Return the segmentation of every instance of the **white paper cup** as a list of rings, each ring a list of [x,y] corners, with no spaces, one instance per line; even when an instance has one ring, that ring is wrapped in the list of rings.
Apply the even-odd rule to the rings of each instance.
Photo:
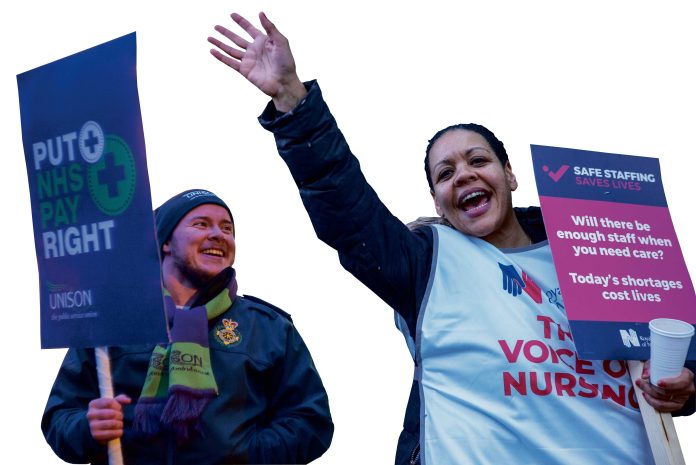
[[[681,372],[685,362],[691,339],[694,334],[694,325],[680,320],[664,318],[650,320],[649,325],[651,338],[650,355],[650,383],[656,385],[659,380],[678,376]]]

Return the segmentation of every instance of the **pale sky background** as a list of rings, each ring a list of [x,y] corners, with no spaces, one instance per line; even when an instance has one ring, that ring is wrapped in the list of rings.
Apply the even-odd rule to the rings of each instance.
[[[660,158],[668,203],[688,267],[696,268],[696,242],[689,240],[694,230],[694,134],[696,106],[693,9],[688,2],[598,1],[429,1],[332,2],[303,0],[261,1],[69,1],[27,0],[14,3],[0,17],[0,41],[3,50],[0,84],[3,165],[1,181],[5,316],[0,332],[4,432],[0,436],[0,463],[61,464],[46,444],[39,428],[42,410],[65,350],[40,350],[38,282],[26,172],[22,146],[16,74],[137,30],[139,89],[153,202],[157,206],[175,193],[193,187],[210,189],[228,201],[237,224],[237,268],[240,292],[259,296],[289,311],[310,349],[328,391],[336,429],[332,446],[316,464],[392,463],[412,376],[412,364],[401,334],[394,328],[391,309],[340,267],[335,252],[316,239],[287,169],[277,155],[272,137],[255,121],[268,99],[239,76],[212,58],[206,39],[215,24],[233,25],[228,13],[236,11],[255,21],[262,9],[290,40],[302,80],[318,78],[328,102],[370,182],[395,215],[405,222],[434,212],[421,165],[427,140],[439,128],[458,122],[479,122],[491,128],[506,146],[521,186],[513,198],[517,206],[538,205],[529,147],[530,143]],[[687,462],[696,463],[696,417],[675,420]]]

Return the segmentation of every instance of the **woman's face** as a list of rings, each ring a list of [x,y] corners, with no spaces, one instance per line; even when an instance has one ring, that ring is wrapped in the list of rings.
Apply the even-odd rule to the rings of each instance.
[[[517,182],[508,161],[503,166],[484,137],[473,131],[458,129],[454,129],[445,133],[432,145],[429,155],[429,163],[433,187],[432,195],[437,213],[445,218],[458,230],[466,234],[481,238],[499,247],[506,247],[505,239],[510,236],[513,227],[516,223],[512,205],[511,192],[517,188]]]

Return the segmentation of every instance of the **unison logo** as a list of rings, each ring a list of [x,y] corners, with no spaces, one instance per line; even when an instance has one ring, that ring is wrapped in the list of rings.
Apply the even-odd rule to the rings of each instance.
[[[67,309],[72,309],[90,307],[93,305],[93,297],[91,289],[81,289],[81,290],[54,292],[48,294],[49,302],[49,308],[52,310]]]

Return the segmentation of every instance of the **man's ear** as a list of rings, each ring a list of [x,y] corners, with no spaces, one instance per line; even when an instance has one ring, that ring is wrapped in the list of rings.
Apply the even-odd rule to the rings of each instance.
[[[166,254],[170,253],[171,249],[170,248],[170,241],[166,241],[162,247],[162,251],[165,255]]]

